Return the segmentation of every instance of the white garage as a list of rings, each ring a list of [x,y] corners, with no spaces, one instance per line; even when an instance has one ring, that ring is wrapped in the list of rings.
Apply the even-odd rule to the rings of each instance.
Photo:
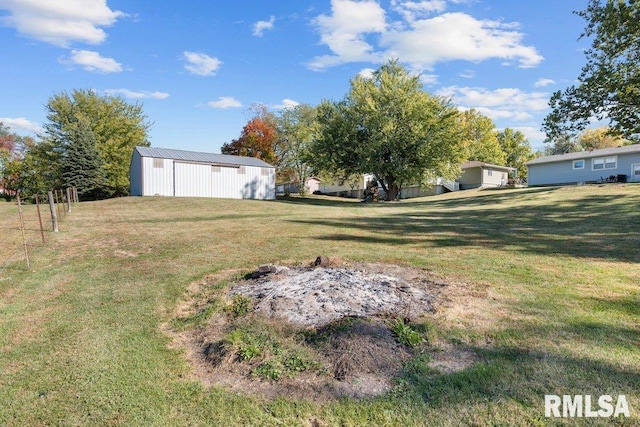
[[[275,167],[257,158],[148,147],[135,147],[130,166],[130,192],[132,196],[210,197],[219,198],[252,199],[275,199]]]

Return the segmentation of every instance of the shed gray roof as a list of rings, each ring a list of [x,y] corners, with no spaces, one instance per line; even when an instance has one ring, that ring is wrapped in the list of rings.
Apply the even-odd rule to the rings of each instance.
[[[610,148],[599,149],[588,151],[584,151],[555,155],[540,157],[529,161],[525,165],[532,165],[566,161],[573,160],[597,157],[609,156],[625,154],[640,153],[640,144],[634,144],[632,145]]]
[[[515,168],[504,166],[496,165],[488,163],[477,161],[471,161],[464,163],[461,165],[461,169],[467,169],[477,167],[492,168],[490,169],[503,170],[508,171],[515,170]]]
[[[275,167],[267,163],[260,159],[249,157],[209,153],[188,151],[182,150],[138,146],[134,149],[143,157],[160,158],[191,162],[212,164],[221,165],[244,166],[267,167]]]

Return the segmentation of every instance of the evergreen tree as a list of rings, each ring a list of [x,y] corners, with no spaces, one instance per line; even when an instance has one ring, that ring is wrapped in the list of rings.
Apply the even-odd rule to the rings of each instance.
[[[65,187],[76,187],[80,198],[86,200],[93,199],[97,199],[105,196],[104,191],[107,183],[101,156],[96,147],[96,140],[95,136],[86,120],[82,119],[78,121],[78,125],[71,130],[67,136],[67,146],[61,161],[62,171],[62,177]]]

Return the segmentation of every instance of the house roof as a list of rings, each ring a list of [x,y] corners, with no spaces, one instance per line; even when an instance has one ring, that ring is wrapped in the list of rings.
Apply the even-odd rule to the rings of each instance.
[[[477,161],[470,161],[465,163],[464,162],[461,166],[462,171],[463,170],[477,167],[484,168],[489,168],[497,170],[507,171],[511,171],[516,169],[512,167],[511,167],[496,165],[488,163]]]
[[[599,149],[588,151],[584,151],[555,155],[540,157],[529,161],[525,165],[532,165],[581,159],[606,156],[625,154],[640,153],[640,144],[634,144],[632,145],[610,148]]]
[[[143,157],[160,158],[199,163],[205,163],[219,165],[244,166],[267,167],[275,167],[259,159],[250,157],[188,151],[182,150],[138,146],[134,149]]]

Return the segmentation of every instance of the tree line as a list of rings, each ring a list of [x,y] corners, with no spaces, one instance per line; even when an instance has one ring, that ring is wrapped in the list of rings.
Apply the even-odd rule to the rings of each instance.
[[[535,156],[618,146],[640,142],[640,0],[589,0],[586,10],[574,12],[586,20],[586,27],[580,38],[592,38],[592,47],[585,52],[587,61],[575,85],[553,94],[549,100],[550,111],[542,125],[548,145],[544,152],[534,153],[523,133],[512,129],[497,130],[491,119],[474,110],[461,111],[448,99],[424,92],[418,76],[413,76],[395,60],[385,63],[369,77],[357,76],[352,79],[349,91],[338,101],[324,100],[318,106],[300,105],[275,113],[262,106],[255,107],[253,116],[243,128],[239,138],[223,145],[222,153],[257,157],[277,166],[279,181],[304,183],[310,175],[346,181],[358,174],[373,173],[389,198],[395,198],[403,185],[427,183],[434,177],[456,178],[461,162],[473,160],[515,167],[520,177],[526,177],[525,163]],[[150,146],[147,136],[150,126],[141,104],[129,104],[119,97],[101,96],[90,90],[75,89],[71,94],[64,92],[52,96],[46,105],[47,121],[38,140],[18,135],[0,122],[0,190],[5,197],[21,190],[26,196],[43,193],[52,188],[77,187],[80,199],[95,199],[127,195],[129,190],[128,170],[134,146]],[[609,122],[605,127],[590,129],[595,120]]]
[[[0,122],[0,184],[6,197],[11,197],[19,191],[26,197],[36,194],[44,194],[53,188],[76,187],[81,200],[91,200],[129,195],[129,166],[134,146],[150,146],[147,136],[150,126],[141,104],[129,104],[122,97],[101,96],[90,90],[75,89],[72,93],[63,92],[53,95],[46,104],[47,120],[38,139],[18,135]]]
[[[351,80],[351,88],[341,101],[324,100],[317,106],[302,104],[275,113],[262,106],[255,107],[253,116],[244,127],[239,137],[222,147],[223,154],[248,155],[260,158],[277,166],[279,182],[299,182],[302,190],[307,177],[314,175],[329,180],[347,181],[355,175],[373,174],[390,199],[395,199],[403,186],[417,184],[429,184],[434,177],[457,178],[460,174],[460,165],[466,161],[473,160],[516,167],[522,177],[526,175],[525,163],[535,156],[523,132],[511,129],[497,130],[492,120],[475,110],[461,111],[446,98],[432,95],[424,91],[418,76],[411,75],[398,61],[392,60],[384,64],[369,77],[357,76]]]

